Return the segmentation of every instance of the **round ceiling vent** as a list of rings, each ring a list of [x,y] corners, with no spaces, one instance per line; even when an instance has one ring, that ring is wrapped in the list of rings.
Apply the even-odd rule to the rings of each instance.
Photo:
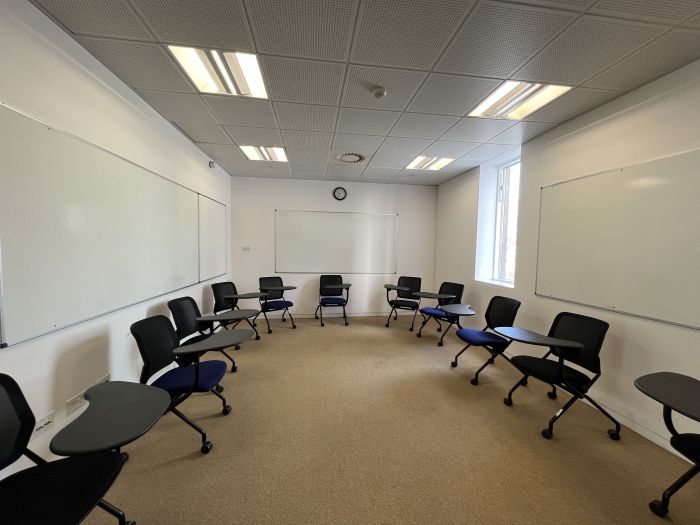
[[[336,156],[337,160],[344,163],[359,163],[365,160],[364,156],[358,153],[343,153]]]

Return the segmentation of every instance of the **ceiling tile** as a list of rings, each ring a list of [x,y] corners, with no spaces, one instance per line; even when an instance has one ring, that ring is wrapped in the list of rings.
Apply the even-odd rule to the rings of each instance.
[[[433,142],[430,140],[411,138],[402,138],[388,137],[383,143],[378,150],[371,161],[371,166],[376,167],[403,168],[407,165],[426,148]]]
[[[193,122],[216,124],[218,123],[207,107],[197,94],[189,94],[173,93],[138,89],[137,91],[150,105],[164,116],[168,120],[174,121]]]
[[[487,161],[499,156],[512,153],[516,154],[519,150],[518,146],[497,144],[483,144],[463,157],[464,162],[471,160],[478,161]]]
[[[390,180],[399,174],[402,170],[398,168],[383,168],[379,167],[367,166],[363,174],[362,179],[369,179],[367,178],[375,179]]]
[[[366,154],[372,154],[378,149],[385,137],[382,136],[343,134],[334,134],[333,150],[345,152],[354,152]]]
[[[635,22],[628,22],[584,15],[531,61],[514,75],[516,79],[573,85],[579,84],[645,44],[662,33],[665,29],[659,26],[652,26]]]
[[[439,137],[460,119],[459,117],[413,113],[403,113],[390,133],[390,136],[435,139]]]
[[[472,0],[442,0],[437,8],[433,0],[366,0],[361,4],[351,57],[353,62],[389,66],[402,66],[419,69],[428,69],[437,59],[451,36],[473,4]]]
[[[601,0],[591,8],[590,12],[608,16],[645,20],[650,22],[674,24],[679,23],[700,10],[700,5],[697,0]]]
[[[408,111],[416,112],[463,116],[470,111],[501,84],[500,80],[478,78],[432,73],[408,107]]]
[[[623,92],[599,90],[584,88],[576,88],[526,118],[527,121],[548,122],[563,122],[603,104],[608,101],[621,95]]]
[[[519,122],[491,139],[490,142],[498,144],[520,145],[525,143],[548,130],[558,125],[554,123],[530,122]]]
[[[251,164],[245,157],[237,146],[230,145],[198,144],[199,148],[203,151],[215,161],[230,174],[234,176],[250,176],[254,173],[251,167]]]
[[[463,173],[480,165],[480,161],[478,160],[468,158],[468,155],[456,160],[452,163],[439,171],[449,174],[453,176]]]
[[[282,135],[285,145],[290,148],[309,149],[326,150],[326,151],[330,150],[333,137],[332,133],[317,132],[311,131],[282,130]]]
[[[342,87],[345,65],[338,63],[303,60],[266,56],[261,56],[261,66],[270,98],[281,101],[328,105],[338,105]]]
[[[262,146],[276,146],[283,147],[284,144],[281,136],[279,130],[275,129],[255,127],[231,126],[224,126],[225,130],[237,145]]]
[[[346,77],[342,105],[348,107],[356,107],[374,109],[403,110],[427,75],[423,72],[364,66],[350,65]],[[387,93],[385,97],[381,98],[374,97],[371,92],[375,87],[382,87],[386,89]]]
[[[77,37],[78,42],[95,56],[117,76],[131,87],[167,91],[193,93],[194,89],[184,75],[175,64],[167,52],[158,44],[86,37]]]
[[[400,115],[400,112],[345,108],[341,108],[339,114],[336,132],[347,133],[386,135],[394,124]]]
[[[334,60],[345,60],[348,54],[358,0],[297,0],[293,2],[276,0],[245,0],[252,27],[260,52],[281,55]]]
[[[506,129],[514,125],[516,121],[508,120],[503,120],[487,119],[466,117],[462,119],[452,128],[441,137],[443,139],[470,142],[486,142]]]
[[[153,37],[126,0],[114,0],[107,2],[96,2],[89,0],[34,0],[35,3],[46,11],[73,33],[95,35],[107,37],[147,40],[153,40]]]
[[[684,23],[683,25],[687,27],[690,27],[700,29],[700,14],[698,14]]]
[[[287,155],[292,172],[322,173],[325,175],[326,169],[328,165],[328,160],[329,152],[326,150],[300,149],[287,148]]]
[[[222,124],[250,127],[264,127],[273,128],[277,127],[271,103],[265,100],[227,95],[203,95],[202,97],[214,114]]]
[[[288,163],[269,161],[251,161],[250,163],[253,168],[254,176],[276,178],[291,178],[291,171]]]
[[[584,10],[597,1],[598,0],[509,0],[514,2],[546,7],[550,7],[569,10],[577,11],[579,12]]]
[[[585,86],[630,90],[664,75],[700,58],[700,32],[682,29],[675,29],[657,39],[632,55],[624,59],[586,82]]]
[[[332,132],[334,128],[338,109],[334,107],[284,103],[275,102],[274,106],[280,128],[285,129],[290,129],[316,131],[325,131]]]
[[[436,157],[443,157],[457,159],[462,156],[473,150],[481,144],[477,142],[461,142],[440,140],[433,143],[420,154],[422,155]]]
[[[432,180],[432,178],[435,172],[428,170],[402,170],[397,176],[394,180],[399,183],[410,184],[429,184]]]
[[[576,14],[559,11],[491,2],[479,4],[452,42],[435,69],[439,71],[503,78],[508,78],[524,64],[535,53],[575,18]]]
[[[180,0],[131,0],[160,41],[195,46],[238,51],[255,51],[241,0],[199,0],[189,3],[184,3]]]
[[[192,140],[197,143],[224,144],[232,144],[231,139],[220,125],[195,123],[191,122],[173,122],[176,126]]]
[[[328,178],[342,178],[355,180],[359,178],[365,170],[367,164],[361,163],[363,164],[332,164],[328,166]]]

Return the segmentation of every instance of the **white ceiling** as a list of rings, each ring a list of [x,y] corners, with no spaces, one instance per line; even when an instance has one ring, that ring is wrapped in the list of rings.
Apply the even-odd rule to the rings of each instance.
[[[700,0],[110,0],[32,0],[230,174],[240,176],[438,184],[485,161],[519,154],[519,145],[553,127],[700,57]],[[199,94],[165,49],[167,43],[258,53],[270,100]],[[571,84],[575,89],[521,122],[470,118],[465,116],[504,79]],[[247,161],[237,145],[286,146],[290,164]],[[402,169],[419,154],[454,157],[458,160],[439,172]],[[347,152],[362,153],[368,160],[355,166],[339,163],[334,156]],[[387,97],[378,100],[369,92],[378,85],[387,89]]]

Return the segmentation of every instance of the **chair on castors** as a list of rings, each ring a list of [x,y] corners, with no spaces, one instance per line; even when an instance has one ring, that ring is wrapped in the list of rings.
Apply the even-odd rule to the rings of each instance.
[[[459,316],[449,314],[441,309],[439,307],[450,304],[460,304],[464,289],[464,285],[458,283],[448,282],[443,282],[440,287],[438,293],[451,295],[454,297],[448,298],[438,299],[438,307],[428,307],[421,308],[420,312],[424,320],[423,320],[416,337],[421,337],[423,328],[432,318],[438,325],[438,332],[442,331],[441,321],[447,323],[448,325],[438,342],[438,346],[443,346],[443,339],[453,324],[459,325]]]
[[[387,301],[391,309],[389,316],[387,319],[385,326],[388,327],[393,313],[395,321],[397,318],[397,310],[408,310],[414,312],[412,322],[409,331],[413,331],[414,328],[415,318],[420,306],[420,299],[413,294],[421,290],[421,277],[400,276],[397,283],[397,287],[405,287],[409,290],[397,290],[394,298],[389,297],[391,290],[387,289],[386,292]]]
[[[229,415],[231,408],[224,397],[215,389],[225,374],[227,367],[225,362],[209,360],[200,363],[198,357],[194,364],[180,365],[167,371],[150,384],[156,387],[162,388],[170,394],[171,402],[168,410],[172,412],[200,434],[202,442],[201,452],[206,454],[213,448],[213,444],[208,440],[205,430],[183,414],[176,407],[186,400],[192,393],[211,392],[222,401],[222,415]],[[131,332],[135,339],[144,364],[141,371],[140,382],[145,385],[153,375],[176,362],[172,351],[179,347],[179,339],[169,319],[161,315],[141,320],[131,325]]]
[[[237,288],[233,282],[220,282],[211,285],[215,302],[213,309],[214,314],[222,313],[230,310],[241,309],[238,305],[239,300],[228,298],[226,296],[237,295]],[[220,322],[221,326],[228,329],[235,329],[240,323],[244,321],[255,331],[256,335],[255,339],[259,341],[260,337],[255,329],[256,325],[255,321],[260,312],[251,320],[247,318],[237,321],[226,321]]]
[[[542,357],[519,355],[511,358],[511,363],[523,373],[523,377],[510,389],[504,402],[507,406],[512,406],[512,395],[518,387],[527,383],[529,377],[534,377],[552,386],[552,391],[546,393],[550,399],[557,399],[557,386],[573,397],[550,419],[548,427],[541,432],[543,438],[550,439],[553,435],[553,425],[578,399],[585,399],[615,424],[615,429],[608,429],[608,436],[615,441],[620,439],[620,424],[587,393],[601,375],[601,371],[599,355],[609,324],[601,320],[573,313],[561,312],[555,318],[547,335],[554,338],[577,342],[583,345],[583,349],[573,349],[553,347]],[[591,373],[592,377],[566,364],[568,361]],[[550,354],[555,359],[549,359]]]
[[[182,346],[199,342],[211,336],[214,332],[214,322],[201,322],[197,320],[201,313],[195,300],[191,297],[186,296],[174,299],[167,303],[172,315],[176,328],[176,333],[180,341],[178,346]],[[237,372],[237,367],[235,361],[225,350],[219,350],[231,363],[231,372]],[[184,361],[183,364],[188,364],[193,361],[191,358]],[[181,362],[182,358],[177,358],[176,361]],[[234,348],[238,349],[241,347],[237,346]]]
[[[315,318],[319,319],[318,315],[320,312],[320,324],[324,327],[323,314],[323,307],[342,307],[343,311],[343,316],[346,327],[349,324],[347,319],[346,308],[349,298],[349,288],[328,288],[329,285],[343,285],[343,279],[341,275],[320,275],[319,303],[314,314]]]
[[[649,503],[649,508],[657,515],[663,517],[668,513],[670,502],[670,498],[681,488],[700,472],[700,434],[687,433],[677,434],[672,436],[670,441],[673,448],[693,463],[692,467],[684,473],[681,477],[665,490],[662,496],[662,500],[654,500]]]
[[[268,330],[268,334],[272,333],[267,313],[275,311],[282,311],[282,321],[285,322],[285,314],[288,314],[294,330],[296,326],[289,308],[293,307],[293,302],[284,299],[284,290],[269,290],[269,287],[278,288],[283,286],[283,281],[281,277],[275,276],[259,277],[259,287],[261,292],[267,292],[266,297],[260,299],[261,310],[267,323]]]
[[[97,505],[118,519],[121,525],[134,524],[126,520],[123,512],[102,499],[117,478],[128,455],[114,451],[108,451],[76,456],[48,462],[27,447],[36,423],[34,415],[17,383],[8,375],[0,373],[0,469],[7,467],[24,455],[37,465],[17,472],[0,481],[0,521],[7,525],[53,524],[70,525],[81,523]]]
[[[512,326],[521,303],[514,299],[495,295],[490,301],[485,314],[486,326],[481,330],[462,328],[457,331],[456,335],[467,344],[455,357],[451,363],[451,367],[458,367],[458,357],[472,346],[484,348],[492,355],[476,372],[471,381],[472,385],[478,385],[479,374],[489,365],[493,364],[496,358],[501,354],[507,361],[509,357],[503,353],[511,342],[507,339],[491,331],[497,327]]]

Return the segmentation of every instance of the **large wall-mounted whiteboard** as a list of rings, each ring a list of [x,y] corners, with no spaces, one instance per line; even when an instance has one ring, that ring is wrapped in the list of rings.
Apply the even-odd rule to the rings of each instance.
[[[397,273],[397,250],[398,214],[375,214],[355,212],[338,212],[283,210],[275,210],[275,271],[281,273],[342,273],[386,274]]]
[[[539,247],[536,294],[700,329],[700,211],[700,150],[594,175],[542,188]]]
[[[199,194],[199,280],[202,281],[223,275],[227,270],[226,205]]]
[[[14,344],[132,304],[197,283],[200,279],[198,194],[104,150],[4,107],[0,108],[0,342]],[[206,268],[220,270],[220,265],[209,261]]]

